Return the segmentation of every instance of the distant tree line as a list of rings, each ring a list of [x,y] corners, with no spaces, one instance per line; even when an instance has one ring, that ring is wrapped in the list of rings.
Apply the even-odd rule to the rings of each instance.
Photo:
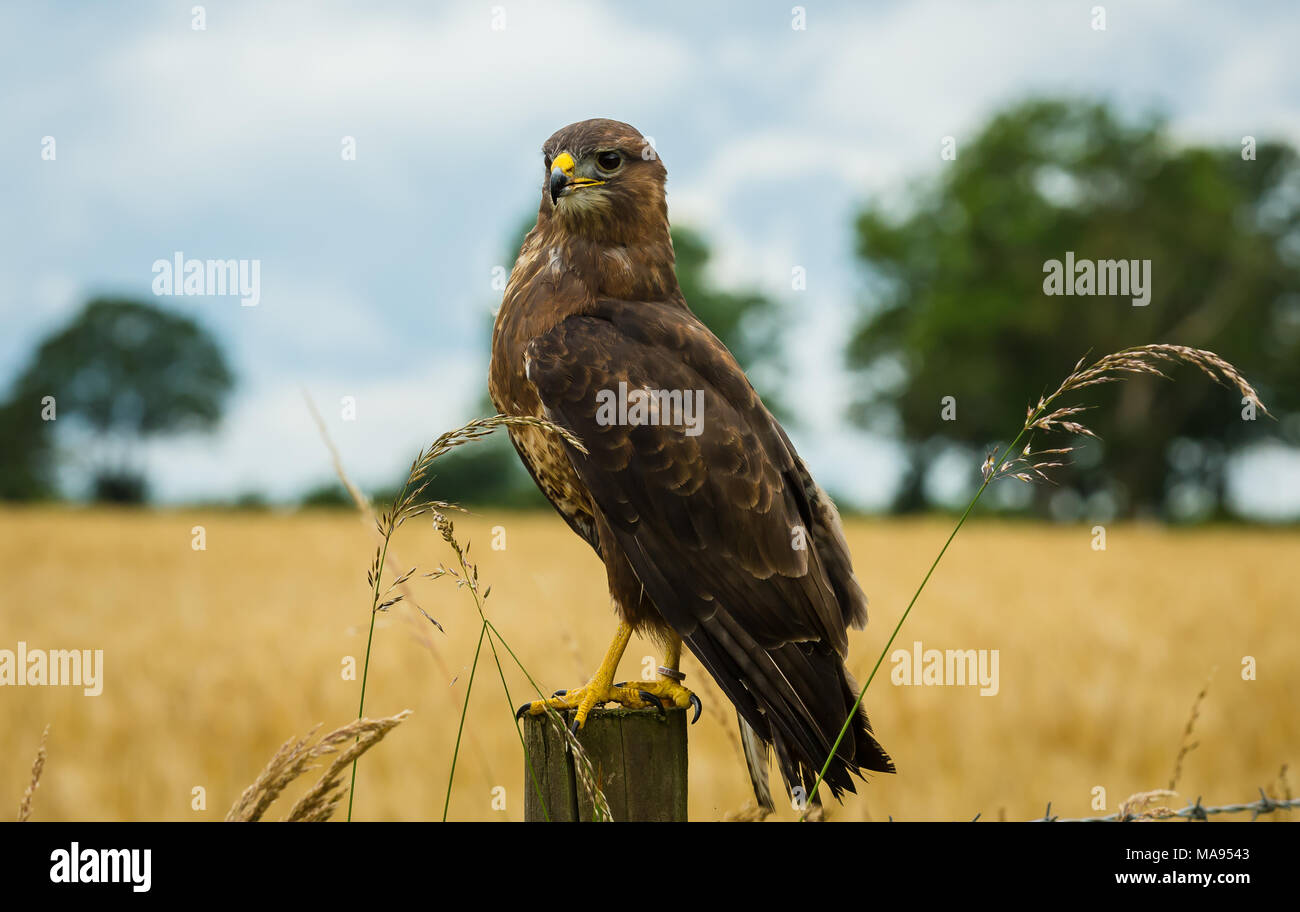
[[[90,496],[95,500],[130,503],[146,500],[147,484],[143,467],[137,462],[138,444],[145,439],[191,431],[209,431],[217,425],[234,379],[222,353],[210,335],[191,319],[138,301],[116,298],[95,298],[68,323],[41,342],[0,408],[0,429],[5,445],[0,451],[0,497],[10,500],[46,499],[57,495],[56,454],[80,466],[90,478]],[[69,428],[61,440],[66,449],[79,442],[75,450],[59,454],[55,428]]]
[[[856,220],[857,249],[870,283],[847,354],[862,391],[852,414],[859,423],[897,435],[907,446],[909,468],[894,507],[907,512],[928,506],[925,478],[933,460],[949,446],[964,452],[974,481],[984,450],[1018,429],[1030,400],[1061,379],[1086,352],[1098,355],[1147,342],[1171,342],[1212,350],[1232,361],[1255,383],[1280,422],[1240,421],[1241,404],[1231,392],[1201,381],[1170,383],[1147,377],[1096,389],[1087,423],[1102,436],[1055,476],[1058,484],[1032,488],[1037,512],[1063,506],[1067,515],[1099,496],[1120,514],[1213,514],[1223,507],[1227,456],[1243,443],[1282,433],[1295,446],[1300,393],[1300,173],[1294,148],[1244,137],[1240,147],[1177,146],[1157,119],[1126,123],[1103,103],[1034,99],[999,113],[977,134],[955,144],[955,157],[939,163],[900,215],[878,202],[865,207]],[[1150,261],[1149,303],[1135,307],[1130,295],[1050,297],[1043,288],[1052,261],[1071,259]],[[953,414],[941,414],[949,396]]]
[[[1065,517],[1095,514],[1098,503],[1121,515],[1152,514],[1175,519],[1222,514],[1229,458],[1244,446],[1269,439],[1300,446],[1300,167],[1292,147],[1244,136],[1240,148],[1177,145],[1157,118],[1126,122],[1104,103],[1059,99],[1025,101],[1000,112],[972,136],[953,138],[899,205],[871,199],[860,209],[853,228],[865,285],[853,330],[842,354],[859,390],[847,420],[901,440],[908,465],[893,508],[906,513],[935,505],[927,480],[941,454],[956,454],[970,466],[972,485],[984,451],[1015,432],[1027,403],[1069,371],[1079,357],[1148,342],[1172,342],[1215,350],[1244,370],[1279,421],[1241,421],[1233,394],[1200,381],[1174,384],[1144,377],[1097,391],[1088,422],[1102,437],[1056,474],[1056,485],[1034,487],[1025,510]],[[39,345],[0,405],[0,499],[29,500],[61,496],[60,466],[74,466],[89,478],[89,497],[139,503],[149,495],[139,444],[148,438],[216,427],[234,380],[216,341],[194,321],[144,302],[99,297]],[[753,289],[721,289],[709,277],[710,246],[701,234],[680,225],[672,229],[679,281],[690,306],[734,352],[783,421],[798,423],[798,404],[781,395],[783,342],[800,326],[771,297]],[[502,434],[438,460],[427,491],[438,499],[523,508],[545,504]],[[1113,284],[1123,260],[1126,280],[1145,276],[1145,288],[1097,295],[1098,274],[1062,275],[1063,264],[1103,263]],[[348,504],[342,485],[330,480],[303,494],[305,507]],[[254,493],[240,499],[248,507],[262,502]],[[509,247],[512,260],[528,224]],[[479,411],[493,411],[484,394]]]

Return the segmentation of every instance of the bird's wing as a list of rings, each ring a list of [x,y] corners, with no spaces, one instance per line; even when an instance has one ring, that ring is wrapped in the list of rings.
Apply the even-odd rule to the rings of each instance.
[[[812,764],[824,761],[853,701],[844,699],[842,658],[848,646],[844,628],[855,608],[841,605],[813,540],[818,526],[796,454],[728,351],[688,310],[668,304],[601,302],[592,314],[571,317],[531,343],[526,352],[527,377],[535,385],[548,417],[580,437],[590,454],[569,451],[574,467],[660,614],[684,638],[750,724]],[[629,392],[640,389],[677,391],[703,402],[698,428],[657,424],[632,425],[601,421],[599,393],[617,397],[621,385]],[[855,753],[851,737],[839,750],[850,761]]]

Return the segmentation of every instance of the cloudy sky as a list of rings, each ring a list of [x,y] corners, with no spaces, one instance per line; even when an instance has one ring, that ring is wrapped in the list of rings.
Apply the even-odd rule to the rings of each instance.
[[[232,296],[158,298],[216,333],[238,374],[238,387],[217,435],[152,444],[146,455],[157,494],[168,500],[227,496],[251,489],[287,499],[331,472],[300,391],[320,404],[347,465],[363,483],[388,482],[427,439],[475,415],[484,388],[494,266],[510,266],[509,241],[538,202],[541,142],[563,124],[597,115],[628,121],[652,137],[668,168],[670,215],[704,230],[715,247],[714,278],[724,285],[760,287],[813,325],[790,356],[802,424],[793,435],[821,478],[868,505],[885,502],[898,464],[890,445],[844,428],[845,380],[825,349],[839,350],[862,279],[851,253],[850,217],[861,200],[891,193],[938,167],[941,137],[970,135],[995,108],[1030,94],[1081,93],[1109,99],[1127,113],[1163,112],[1180,138],[1237,145],[1244,134],[1300,141],[1300,85],[1294,63],[1300,13],[1293,3],[1105,3],[1106,30],[1092,28],[1094,2],[805,3],[806,29],[792,28],[792,2],[529,3],[207,3],[199,31],[189,1],[117,6],[21,2],[0,7],[0,320],[0,387],[19,373],[34,344],[98,292],[151,298],[152,263],[173,256],[260,259],[261,301],[245,308]],[[1300,492],[1296,459],[1265,452],[1256,456],[1268,490]],[[794,265],[807,269],[807,291],[789,289]],[[339,401],[355,396],[356,420],[343,421]],[[41,159],[44,137],[56,141],[56,160]],[[355,161],[340,155],[344,137],[355,137]]]

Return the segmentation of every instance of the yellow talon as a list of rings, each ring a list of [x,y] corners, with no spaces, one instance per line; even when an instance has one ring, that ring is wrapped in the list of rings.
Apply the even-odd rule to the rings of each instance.
[[[662,709],[670,706],[680,708],[695,707],[695,721],[700,717],[700,700],[675,678],[662,674],[654,682],[625,682],[614,686],[613,681],[619,662],[631,636],[631,626],[621,622],[603,661],[586,685],[560,693],[546,700],[536,700],[520,708],[519,715],[537,715],[546,711],[547,707],[561,711],[574,710],[574,730],[583,727],[592,709],[610,703],[618,703],[629,708],[639,709],[653,706]],[[675,671],[680,661],[680,639],[668,644],[664,666]],[[645,699],[646,694],[656,697],[659,703]]]
[[[664,707],[686,708],[692,705],[693,693],[675,680],[661,675],[655,682],[629,682],[620,687],[613,688],[610,699],[633,708],[639,708],[654,705],[640,697],[641,692],[649,693],[660,699]]]
[[[620,622],[614,638],[601,664],[587,684],[544,701],[534,701],[521,709],[521,714],[537,715],[545,711],[547,706],[560,710],[576,709],[575,726],[581,729],[593,707],[614,700],[609,695],[613,689],[612,685],[617,666],[631,636],[631,627],[624,622]]]

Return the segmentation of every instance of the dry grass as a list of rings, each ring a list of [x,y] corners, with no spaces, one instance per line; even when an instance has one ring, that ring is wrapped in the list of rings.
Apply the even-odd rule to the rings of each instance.
[[[42,734],[35,759],[32,766],[30,780],[21,801],[17,818],[17,822],[26,822],[30,820],[34,794],[39,787],[47,756],[46,746],[50,728],[47,724]]]
[[[331,818],[345,792],[342,785],[342,777],[354,761],[385,737],[387,733],[411,715],[409,709],[384,719],[357,719],[321,737],[313,744],[312,739],[319,726],[300,739],[286,741],[276,752],[258,777],[243,793],[226,815],[226,822],[257,822],[262,820],[267,810],[292,782],[316,767],[314,761],[330,755],[335,755],[326,772],[294,805],[284,818],[284,822],[324,822]]]
[[[456,555],[461,572],[441,565],[424,575],[433,579],[449,577],[455,580],[457,589],[465,588],[471,593],[482,622],[480,641],[487,639],[507,698],[507,707],[513,711],[514,701],[505,680],[501,654],[496,648],[498,640],[518,665],[517,657],[485,613],[485,605],[492,587],[480,590],[477,564],[471,563],[468,556],[472,543],[467,541],[463,548],[455,535],[454,524],[445,514],[434,512],[433,526]],[[598,821],[612,820],[612,813],[592,762],[583,747],[560,714],[549,705],[545,705],[545,712],[554,731],[567,742],[568,749],[575,762],[575,771]],[[528,684],[532,690],[526,703],[535,696],[542,700],[546,696],[535,679],[530,677]],[[536,772],[528,758],[529,787],[538,788]],[[466,717],[463,713],[458,739],[463,731]],[[520,732],[521,752],[524,740]]]
[[[1219,385],[1236,391],[1259,411],[1272,417],[1254,388],[1234,366],[1213,352],[1180,345],[1160,343],[1133,347],[1103,356],[1086,367],[1082,357],[1054,392],[1039,398],[1037,404],[1028,406],[1025,422],[1017,441],[1034,432],[1055,432],[1094,438],[1098,436],[1082,422],[1081,415],[1091,407],[1082,405],[1061,405],[1059,400],[1089,387],[1122,381],[1133,376],[1152,375],[1167,379],[1166,369],[1171,365],[1186,364],[1194,367]],[[1011,477],[1026,483],[1050,480],[1048,470],[1062,466],[1064,458],[1075,449],[1071,445],[1034,451],[1032,436],[1021,452],[999,461],[996,451],[986,458],[982,470],[985,479]]]
[[[1167,802],[1178,797],[1178,793],[1169,789],[1159,789],[1136,793],[1120,803],[1118,813],[1123,819],[1144,820],[1168,818],[1173,816],[1173,811],[1167,806]]]
[[[378,539],[374,560],[366,576],[371,592],[371,624],[369,628],[359,704],[363,711],[375,614],[405,600],[444,634],[446,629],[415,600],[408,585],[417,568],[394,572],[395,579],[380,593],[383,571],[401,565],[392,546],[392,538],[407,519],[431,512],[434,526],[456,555],[461,573],[443,566],[422,575],[435,580],[448,575],[456,580],[457,588],[468,587],[482,622],[470,679],[466,687],[466,707],[482,643],[486,638],[510,705],[510,699],[497,642],[509,651],[509,647],[484,613],[484,604],[490,593],[490,584],[480,595],[477,566],[468,561],[469,541],[463,548],[455,537],[453,522],[440,511],[444,509],[465,512],[458,505],[420,499],[435,461],[456,447],[481,439],[499,427],[531,426],[557,434],[580,452],[587,453],[585,446],[568,431],[544,419],[498,415],[474,421],[441,435],[414,459],[395,502],[381,515],[376,515],[372,503],[348,475],[326,425],[310,396],[304,392],[304,398],[328,452],[337,476],[365,520],[374,526]],[[585,750],[554,709],[545,707],[551,725],[568,743],[579,777],[599,820],[611,819],[609,806]],[[446,817],[455,768],[465,731],[465,716],[463,712],[456,737],[443,821]],[[532,678],[529,683],[539,697],[545,696]],[[437,649],[432,649],[436,662],[445,670]],[[536,788],[536,772],[529,766],[529,777]],[[356,764],[354,760],[351,786],[355,786]],[[352,799],[347,810],[349,821],[352,815]]]
[[[1195,723],[1199,748],[1184,758],[1179,790],[1210,805],[1248,800],[1300,754],[1300,665],[1284,632],[1294,626],[1296,530],[1213,528],[1189,531],[1128,524],[1108,527],[1108,551],[1092,551],[1090,525],[1059,527],[973,520],[957,538],[895,646],[1000,649],[1001,693],[990,698],[964,687],[894,686],[884,666],[865,703],[900,773],[876,778],[831,818],[905,820],[1039,817],[1048,799],[1063,818],[1113,813],[1122,798],[1167,782],[1187,719],[1188,701],[1216,665],[1220,671]],[[368,591],[359,569],[373,543],[373,530],[347,511],[289,515],[194,511],[154,513],[106,510],[26,509],[0,512],[0,577],[6,580],[0,647],[104,648],[104,693],[86,698],[78,688],[0,688],[0,732],[35,732],[51,721],[67,747],[40,790],[40,817],[47,820],[220,819],[289,731],[356,714],[359,682],[340,675],[345,655],[360,661],[365,645]],[[447,630],[443,635],[403,602],[378,616],[367,706],[372,715],[415,709],[400,738],[366,756],[358,774],[355,819],[423,820],[440,817],[455,734],[481,619],[463,591],[417,576],[406,584]],[[473,545],[482,576],[493,583],[487,613],[545,690],[573,686],[588,678],[613,629],[603,567],[554,514],[491,514],[458,518],[455,534]],[[847,536],[874,610],[868,630],[851,635],[850,669],[862,681],[952,522],[937,520],[848,521]],[[524,780],[522,754],[494,671],[479,668],[458,768],[449,819],[522,819]],[[691,657],[685,656],[688,683],[705,701],[705,714],[691,730],[691,818],[717,820],[752,800],[729,704]],[[429,568],[454,557],[431,522],[409,522],[394,539],[407,564]],[[15,797],[30,779],[31,754],[11,738],[0,755],[0,780]],[[629,678],[660,657],[650,643],[633,639],[621,672]],[[532,691],[510,662],[504,668],[513,694]],[[1238,672],[1244,655],[1256,658],[1259,680],[1244,682]],[[208,551],[191,551],[190,528],[206,525]],[[283,801],[297,802],[312,784],[303,778],[285,788]],[[490,549],[495,525],[506,531],[506,550]],[[1109,795],[1104,812],[1091,807],[1096,785]],[[206,789],[206,809],[192,810],[193,788]],[[494,811],[492,789],[505,788],[506,810]]]
[[[1184,759],[1198,747],[1200,743],[1191,740],[1199,714],[1201,705],[1209,692],[1210,678],[1207,678],[1206,682],[1196,696],[1183,732],[1182,742],[1177,755],[1168,787],[1170,791],[1176,790],[1182,775]]]

